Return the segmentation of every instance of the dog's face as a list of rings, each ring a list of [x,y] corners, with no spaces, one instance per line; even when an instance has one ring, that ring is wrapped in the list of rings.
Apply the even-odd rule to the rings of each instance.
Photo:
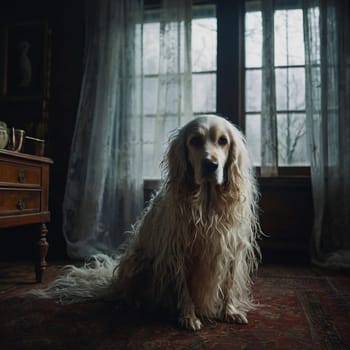
[[[172,183],[172,188],[185,189],[184,184],[191,185],[195,184],[200,186],[206,183],[214,185],[223,185],[229,191],[237,192],[242,186],[245,177],[249,177],[250,165],[248,153],[243,134],[232,124],[224,118],[213,115],[206,115],[198,118],[191,121],[176,132],[171,140],[167,154],[163,165],[168,175],[168,183]]]
[[[198,185],[208,182],[218,185],[224,184],[225,178],[225,172],[231,156],[231,150],[233,146],[232,127],[225,119],[219,117],[211,116],[209,117],[199,117],[187,125],[185,136],[185,145],[187,152],[187,159],[193,171],[194,182]]]

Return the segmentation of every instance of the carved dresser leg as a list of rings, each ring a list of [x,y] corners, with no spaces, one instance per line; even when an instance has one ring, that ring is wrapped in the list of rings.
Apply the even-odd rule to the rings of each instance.
[[[45,270],[47,265],[46,258],[48,250],[49,245],[46,238],[47,237],[48,231],[45,223],[41,223],[40,234],[40,239],[37,243],[38,249],[39,249],[39,253],[38,260],[37,260],[35,268],[36,272],[36,281],[40,283],[42,280],[43,273]]]

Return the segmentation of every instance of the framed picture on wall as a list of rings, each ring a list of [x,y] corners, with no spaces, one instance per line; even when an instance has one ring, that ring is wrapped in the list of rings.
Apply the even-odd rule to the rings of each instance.
[[[9,24],[5,30],[4,68],[4,83],[3,92],[5,97],[47,97],[48,91],[48,60],[49,56],[48,47],[48,27],[47,22],[30,22],[26,23]]]

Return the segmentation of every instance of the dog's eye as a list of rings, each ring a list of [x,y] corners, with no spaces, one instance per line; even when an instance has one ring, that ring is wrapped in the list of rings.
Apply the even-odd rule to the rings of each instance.
[[[190,144],[195,147],[199,147],[203,145],[203,138],[201,136],[197,135],[198,136],[193,136],[190,140]]]
[[[222,146],[224,146],[228,144],[228,141],[226,137],[225,136],[221,136],[218,140],[218,144]]]

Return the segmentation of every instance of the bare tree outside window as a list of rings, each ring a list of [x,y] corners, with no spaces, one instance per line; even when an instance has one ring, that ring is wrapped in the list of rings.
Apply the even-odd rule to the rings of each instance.
[[[309,165],[306,140],[305,93],[305,58],[303,36],[303,18],[301,9],[275,10],[274,25],[274,40],[276,88],[277,123],[278,135],[278,160],[280,166],[302,166]],[[258,167],[261,163],[260,147],[261,135],[261,85],[262,59],[262,18],[261,11],[247,9],[245,20],[245,99],[246,136],[254,162]]]

